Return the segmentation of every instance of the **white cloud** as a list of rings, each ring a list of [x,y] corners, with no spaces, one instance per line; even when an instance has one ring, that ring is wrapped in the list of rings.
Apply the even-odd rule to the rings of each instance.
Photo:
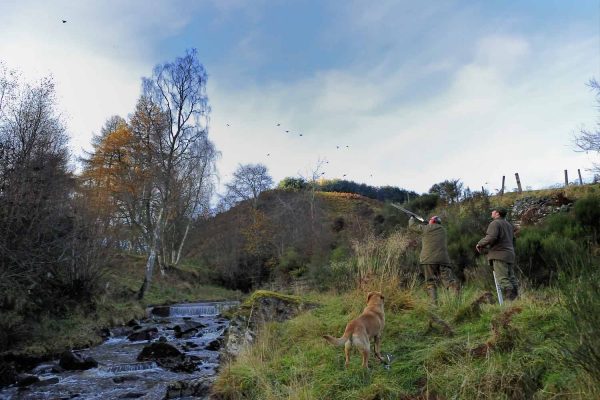
[[[584,86],[586,75],[593,68],[594,60],[586,56],[596,47],[593,41],[582,42],[576,49],[569,45],[558,45],[550,52],[527,41],[523,37],[495,35],[481,39],[473,50],[472,58],[452,72],[450,84],[429,98],[409,102],[393,95],[406,87],[406,74],[387,75],[383,69],[366,77],[359,71],[350,70],[322,72],[310,79],[258,88],[252,87],[229,93],[221,92],[218,85],[212,87],[213,123],[212,136],[223,151],[221,171],[227,175],[240,160],[266,163],[276,180],[306,169],[323,156],[331,162],[326,169],[328,177],[342,177],[377,185],[394,185],[425,191],[434,183],[449,178],[459,178],[474,189],[489,182],[489,188],[505,174],[508,182],[518,171],[525,185],[537,187],[561,182],[563,169],[585,169],[589,164],[589,157],[573,152],[569,145],[570,134],[579,123],[594,117],[595,110],[589,107],[590,97]],[[276,120],[293,131],[306,133],[302,140],[286,136],[274,126]],[[226,133],[222,127],[232,115],[238,127]],[[336,145],[350,145],[350,149],[335,150]],[[412,71],[412,77],[419,77],[419,73]],[[268,151],[272,154],[270,159],[264,156]]]

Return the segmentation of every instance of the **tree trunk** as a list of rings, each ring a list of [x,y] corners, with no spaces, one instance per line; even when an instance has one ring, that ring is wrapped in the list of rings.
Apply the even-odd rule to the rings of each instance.
[[[161,241],[160,239],[161,231],[163,208],[159,213],[158,219],[157,223],[156,223],[149,255],[146,266],[144,280],[138,294],[138,299],[141,300],[144,296],[150,285],[157,256],[157,248],[159,248]]]
[[[187,225],[186,228],[184,235],[182,239],[178,250],[177,255],[174,262],[174,266],[177,266],[180,260],[181,255],[185,240],[186,240],[188,234],[191,221],[192,220],[189,220]]]

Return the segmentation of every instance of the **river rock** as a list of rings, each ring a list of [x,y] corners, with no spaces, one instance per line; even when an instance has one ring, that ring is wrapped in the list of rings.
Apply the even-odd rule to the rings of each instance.
[[[177,348],[167,343],[160,342],[156,342],[144,347],[140,353],[137,358],[138,361],[155,361],[163,358],[174,357],[178,357],[184,355]]]
[[[138,341],[151,340],[155,338],[158,334],[158,329],[155,327],[151,327],[153,328],[150,328],[135,332],[131,333],[127,338],[131,341]]]
[[[154,361],[163,368],[176,372],[190,372],[195,371],[197,367],[195,362],[189,357],[186,356],[173,346],[167,343],[156,342],[144,347],[144,348],[137,358],[138,361]]]
[[[95,368],[99,365],[97,361],[91,357],[84,357],[79,354],[75,353],[71,351],[67,351],[62,354],[60,358],[59,365],[66,370],[86,370],[91,368]]]
[[[37,376],[29,374],[23,373],[17,375],[17,386],[21,387],[25,387],[37,382],[40,380]]]
[[[157,306],[153,308],[151,312],[152,314],[161,317],[169,317],[170,315],[170,307],[168,306]]]
[[[198,322],[187,322],[183,324],[175,325],[173,328],[176,338],[188,338],[193,337],[197,335],[200,329],[201,329],[207,326],[203,324]]]
[[[32,384],[32,386],[41,387],[59,383],[59,378],[57,377],[53,377],[51,378],[42,380],[38,380],[38,381]]]
[[[180,381],[174,382],[168,385],[165,399],[174,399],[184,397],[192,397],[200,399],[209,399],[210,391],[212,385],[216,377],[202,377],[194,380]]]
[[[214,340],[209,343],[208,344],[205,349],[208,350],[213,351],[217,351],[221,348],[222,344],[222,341],[217,339],[218,340]]]

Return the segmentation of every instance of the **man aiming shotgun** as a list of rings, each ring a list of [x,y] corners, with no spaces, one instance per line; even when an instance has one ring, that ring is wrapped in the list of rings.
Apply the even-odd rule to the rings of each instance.
[[[392,205],[410,215],[409,224],[409,228],[422,231],[422,247],[419,261],[424,273],[426,282],[426,289],[432,303],[437,305],[437,288],[441,281],[444,287],[452,289],[457,295],[459,291],[459,285],[451,267],[451,263],[447,248],[447,236],[445,228],[441,224],[442,222],[440,216],[432,216],[428,221],[426,225],[422,224],[425,222],[423,218],[412,212],[392,203]],[[422,223],[416,223],[417,219]]]

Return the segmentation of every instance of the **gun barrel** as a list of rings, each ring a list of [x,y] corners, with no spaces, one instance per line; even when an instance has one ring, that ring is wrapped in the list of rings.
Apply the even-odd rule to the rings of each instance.
[[[425,219],[418,215],[394,203],[390,203],[392,206],[400,210],[422,222],[425,222]]]

